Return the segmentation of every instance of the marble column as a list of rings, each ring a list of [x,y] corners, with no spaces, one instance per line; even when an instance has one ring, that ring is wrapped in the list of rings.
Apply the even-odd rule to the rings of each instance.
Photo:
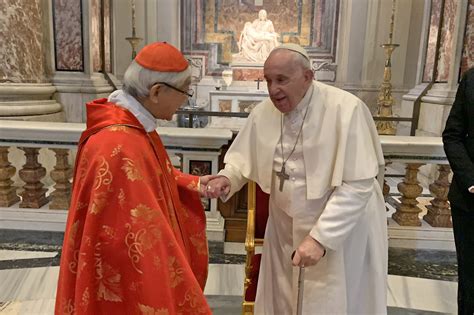
[[[102,57],[101,32],[104,36],[104,55],[105,69],[114,84],[120,86],[120,84],[111,73],[112,69],[110,44],[111,36],[110,0],[52,0],[52,6],[54,30],[54,57],[55,63],[54,67],[53,80],[57,90],[56,99],[63,104],[67,122],[85,122],[85,103],[94,99],[108,96],[114,89],[102,72]],[[101,10],[101,3],[104,3],[104,23],[102,23]]]
[[[427,92],[421,99],[420,115],[416,135],[425,136],[440,136],[445,127],[445,123],[455,96],[459,80],[463,71],[474,64],[474,56],[472,52],[474,45],[474,31],[473,27],[474,19],[474,0],[445,0],[443,8],[441,0],[434,0],[426,2],[424,21],[424,32],[420,47],[421,53],[418,62],[416,85],[403,98],[401,116],[411,116],[415,99],[421,95],[424,89],[428,88]],[[403,123],[406,133],[410,124]],[[436,70],[435,65],[436,54],[438,57]],[[429,83],[433,80],[433,85],[429,88]],[[439,46],[437,51],[437,41],[439,41]],[[441,29],[439,26],[441,21]]]
[[[42,0],[32,0],[28,1],[18,0],[3,0],[0,6],[0,60],[2,60],[2,67],[0,67],[0,119],[30,120],[43,121],[64,121],[64,113],[61,105],[53,97],[56,89],[51,83],[51,62],[52,64],[50,41],[50,2]]]

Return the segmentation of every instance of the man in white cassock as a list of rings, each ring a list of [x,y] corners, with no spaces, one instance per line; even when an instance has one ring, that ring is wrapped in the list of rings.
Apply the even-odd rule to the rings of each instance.
[[[384,163],[380,142],[369,110],[363,102],[348,92],[314,81],[308,55],[302,47],[294,44],[284,44],[274,49],[264,64],[264,73],[270,97],[255,107],[225,156],[225,167],[208,186],[209,193],[228,199],[249,180],[255,181],[270,197],[270,210],[266,230],[255,305],[255,314],[292,314],[296,312],[298,266],[305,266],[304,292],[302,314],[386,314],[387,262],[387,232],[384,200],[379,184],[375,178]],[[296,250],[293,260],[290,254]]]

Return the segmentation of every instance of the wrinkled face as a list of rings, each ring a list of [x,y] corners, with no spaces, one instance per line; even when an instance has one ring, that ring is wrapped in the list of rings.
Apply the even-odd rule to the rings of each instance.
[[[155,118],[160,119],[171,120],[173,116],[177,109],[187,101],[188,96],[181,92],[164,85],[158,83],[154,85],[150,88],[150,95],[144,100],[144,105],[148,110]],[[189,79],[185,84],[186,85],[179,87],[175,87],[182,91],[186,91],[189,89],[190,81]]]
[[[272,52],[264,64],[264,75],[267,85],[270,98],[276,108],[283,113],[287,113],[294,109],[304,96],[307,90],[312,83],[313,75],[312,71],[303,69],[302,65],[297,62],[294,57],[295,52],[284,49],[279,49]]]
[[[260,20],[266,20],[267,16],[267,14],[265,10],[260,10],[258,16]]]

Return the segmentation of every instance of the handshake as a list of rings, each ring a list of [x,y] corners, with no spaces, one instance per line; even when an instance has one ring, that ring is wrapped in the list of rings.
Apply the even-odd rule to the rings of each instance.
[[[231,185],[230,181],[227,177],[220,175],[206,175],[200,177],[200,191],[201,197],[208,198],[218,198],[227,195],[230,191]]]

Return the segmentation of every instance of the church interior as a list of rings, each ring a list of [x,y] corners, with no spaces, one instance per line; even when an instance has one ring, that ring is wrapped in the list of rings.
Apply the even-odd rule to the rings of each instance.
[[[441,136],[462,75],[474,65],[474,0],[27,0],[2,0],[0,4],[0,59],[4,60],[0,68],[0,283],[0,314],[53,314],[61,250],[71,194],[72,176],[79,137],[85,128],[85,103],[108,95],[121,87],[124,73],[133,58],[144,45],[164,40],[182,51],[192,68],[192,94],[170,121],[159,121],[158,131],[175,167],[185,172],[197,175],[216,174],[223,166],[223,157],[253,108],[268,96],[262,66],[271,49],[283,43],[297,43],[307,50],[316,80],[340,88],[357,96],[370,108],[378,131],[386,164],[385,173],[378,177],[383,186],[387,218],[389,252],[387,301],[389,314],[454,314],[457,309],[457,264],[448,194],[452,173],[444,151]],[[255,190],[245,187],[225,203],[217,199],[203,199],[209,245],[209,275],[204,292],[214,314],[242,314],[246,274],[250,196]]]

